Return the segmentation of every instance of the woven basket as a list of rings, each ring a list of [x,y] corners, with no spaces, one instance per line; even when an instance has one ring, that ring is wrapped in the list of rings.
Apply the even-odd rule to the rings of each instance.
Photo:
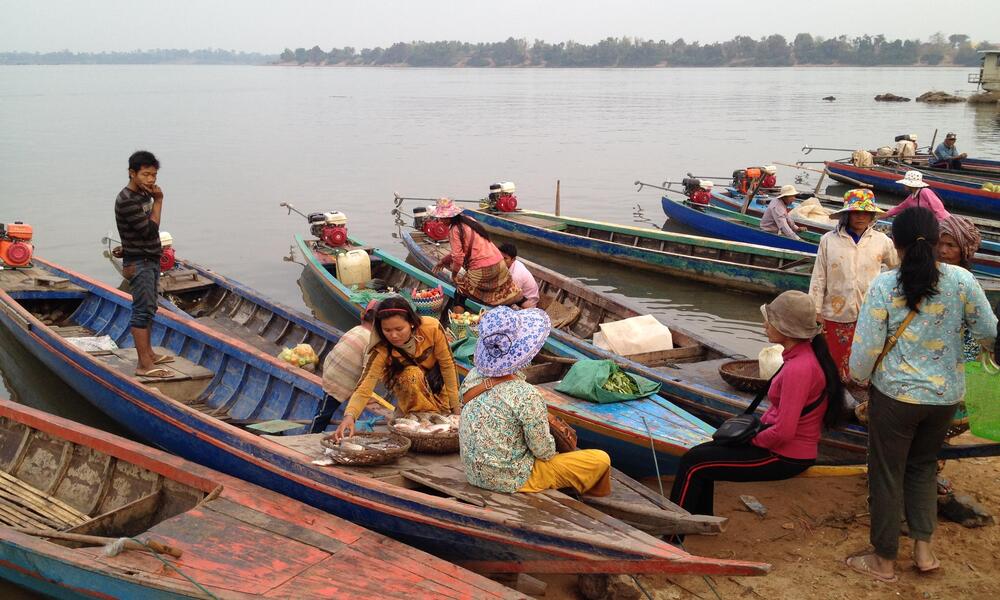
[[[425,316],[439,316],[448,299],[443,293],[442,295],[429,299],[413,299],[412,302],[418,313]]]
[[[732,361],[722,364],[719,368],[720,376],[730,385],[739,390],[752,393],[759,393],[767,390],[768,380],[763,378],[759,377],[759,361],[755,359],[743,360]]]
[[[395,428],[394,421],[389,423],[389,428],[394,434],[407,438],[410,442],[410,450],[415,453],[436,454],[452,454],[459,451],[459,435],[457,430],[449,432],[433,433],[417,433]]]
[[[321,439],[321,445],[335,451],[325,455],[338,464],[350,466],[372,466],[386,464],[394,461],[407,453],[411,446],[410,440],[406,437],[393,433],[356,433],[355,435],[344,439],[349,442],[370,447],[360,452],[349,452],[342,450],[338,442],[334,440],[332,435]]]

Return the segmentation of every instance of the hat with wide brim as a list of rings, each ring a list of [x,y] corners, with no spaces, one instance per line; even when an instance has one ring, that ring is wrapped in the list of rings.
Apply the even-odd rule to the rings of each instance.
[[[784,292],[769,304],[761,305],[760,309],[766,322],[770,324],[783,335],[796,339],[811,339],[821,332],[822,326],[817,322],[816,317],[817,312],[815,302],[809,294],[794,290]]]
[[[486,377],[498,377],[515,373],[528,366],[543,346],[551,329],[551,323],[547,314],[539,309],[533,308],[516,311],[508,307],[497,307],[483,314],[478,325],[478,339],[474,355],[474,363],[479,373]]]
[[[921,172],[913,170],[907,171],[903,179],[895,181],[896,183],[913,188],[922,188],[929,187],[929,185],[923,181],[923,177]]]
[[[781,187],[780,191],[777,195],[778,198],[781,198],[791,196],[797,196],[800,192],[795,186],[790,184],[786,184]]]
[[[432,216],[436,218],[449,218],[457,216],[462,213],[462,209],[456,205],[452,199],[448,198],[440,198],[436,203],[432,211]]]
[[[871,190],[859,188],[850,190],[844,195],[844,203],[843,208],[832,213],[831,216],[852,212],[862,212],[874,214],[879,214],[885,212],[876,205],[874,193]]]

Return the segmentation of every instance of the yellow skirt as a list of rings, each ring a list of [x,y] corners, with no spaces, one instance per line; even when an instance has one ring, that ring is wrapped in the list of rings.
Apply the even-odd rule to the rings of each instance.
[[[595,496],[608,496],[611,491],[610,471],[611,461],[607,453],[601,450],[589,449],[558,454],[547,461],[536,459],[529,480],[517,491],[524,492],[540,492],[545,490],[572,487],[580,493]]]
[[[426,384],[424,373],[419,367],[411,365],[404,368],[389,386],[395,398],[398,408],[404,415],[414,412],[433,412],[446,413],[450,412],[449,404],[444,393],[434,395]]]

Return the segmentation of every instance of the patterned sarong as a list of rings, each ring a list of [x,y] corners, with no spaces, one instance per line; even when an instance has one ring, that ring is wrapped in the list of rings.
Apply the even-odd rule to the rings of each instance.
[[[501,261],[496,264],[478,269],[469,270],[463,275],[455,276],[456,287],[461,294],[491,306],[509,305],[519,301],[523,296],[522,292],[511,277],[505,263]]]
[[[850,381],[849,370],[849,361],[856,324],[856,322],[842,323],[824,320],[824,334],[832,358],[844,383]]]

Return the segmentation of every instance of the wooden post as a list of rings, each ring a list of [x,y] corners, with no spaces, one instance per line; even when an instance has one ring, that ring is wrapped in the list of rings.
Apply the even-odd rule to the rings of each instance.
[[[560,193],[561,181],[557,180],[556,192],[555,199],[555,215],[558,216],[560,215]]]
[[[934,145],[936,141],[936,138],[938,134],[938,129],[936,128],[931,141],[928,154],[933,154],[934,150]],[[931,159],[930,157],[928,160],[928,165],[930,165]]]
[[[814,194],[817,195],[820,193],[820,189],[823,182],[828,173],[828,169],[824,169],[816,185],[814,190]]]

